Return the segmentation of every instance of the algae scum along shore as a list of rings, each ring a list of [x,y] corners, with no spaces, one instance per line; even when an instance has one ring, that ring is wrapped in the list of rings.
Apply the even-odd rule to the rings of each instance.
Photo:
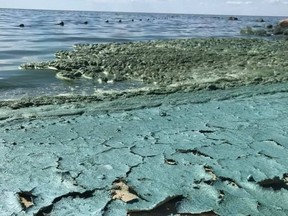
[[[208,39],[185,39],[124,43],[76,45],[72,51],[57,51],[55,60],[44,62],[23,64],[21,68],[31,70],[52,69],[57,71],[57,77],[64,80],[93,79],[101,83],[141,81],[146,87],[120,91],[97,92],[93,95],[84,95],[34,97],[0,102],[0,166],[1,178],[0,215],[32,216],[57,215],[130,216],[207,215],[211,216],[252,215],[275,215],[284,216],[288,214],[288,123],[286,118],[288,103],[288,74],[287,49],[288,41],[233,38],[212,38]]]
[[[161,87],[188,85],[199,86],[215,85],[219,87],[238,85],[245,85],[251,83],[259,83],[285,81],[287,80],[288,65],[287,58],[287,49],[288,41],[276,41],[269,40],[236,38],[222,39],[210,38],[212,39],[186,39],[125,43],[99,44],[83,44],[75,45],[73,51],[60,51],[55,54],[55,60],[45,62],[33,63],[28,63],[20,66],[23,69],[53,69],[57,71],[57,77],[61,79],[66,79],[70,80],[82,78],[94,79],[99,81],[99,83],[107,83],[118,82],[126,80],[135,80]]]

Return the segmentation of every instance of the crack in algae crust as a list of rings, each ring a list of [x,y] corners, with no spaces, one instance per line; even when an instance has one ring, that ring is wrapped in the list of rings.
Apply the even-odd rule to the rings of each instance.
[[[83,77],[97,80],[102,83],[109,82],[114,82],[126,80],[138,80],[148,84],[156,84],[156,86],[203,85],[212,89],[219,87],[232,86],[236,84],[260,83],[286,81],[288,69],[287,54],[287,49],[288,41],[276,41],[268,40],[235,38],[231,39],[215,38],[209,39],[188,39],[166,40],[126,43],[96,44],[76,44],[73,51],[60,51],[55,54],[55,60],[37,63],[28,63],[20,66],[23,69],[38,69],[47,68],[54,69],[58,71],[57,77],[61,79],[75,79]]]

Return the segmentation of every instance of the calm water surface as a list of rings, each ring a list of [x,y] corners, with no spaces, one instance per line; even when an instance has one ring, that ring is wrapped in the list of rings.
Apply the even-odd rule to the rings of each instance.
[[[242,37],[239,33],[240,28],[248,26],[263,26],[269,24],[274,24],[282,17],[261,17],[266,21],[263,23],[255,22],[259,17],[238,16],[239,21],[229,21],[227,16],[204,15],[156,14],[134,13],[124,13],[68,11],[27,10],[5,9],[0,9],[0,99],[8,99],[19,98],[27,96],[48,95],[53,95],[74,93],[81,94],[91,94],[98,89],[120,89],[132,87],[137,84],[131,83],[125,83],[100,85],[90,80],[81,80],[70,82],[59,80],[55,77],[55,72],[47,70],[18,70],[20,64],[28,62],[47,60],[53,59],[54,53],[58,50],[71,50],[73,44],[82,43],[98,43],[121,42],[140,41],[162,39],[185,38],[226,37]],[[64,26],[54,25],[62,21],[66,24]],[[25,24],[24,28],[18,27],[21,23]],[[83,24],[86,20],[89,24]],[[109,19],[109,23],[104,22]],[[122,22],[118,23],[121,18]]]

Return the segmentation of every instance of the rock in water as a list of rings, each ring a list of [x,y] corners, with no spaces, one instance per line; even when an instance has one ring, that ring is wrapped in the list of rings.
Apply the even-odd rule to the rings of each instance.
[[[264,36],[269,36],[268,32],[264,29],[260,28],[259,29],[255,28],[254,29],[251,27],[247,27],[240,30],[240,32],[241,34],[246,35]]]
[[[238,19],[237,17],[232,16],[228,18],[228,20],[235,21],[239,20]]]
[[[283,28],[288,28],[288,18],[286,19],[284,19],[280,21],[278,25]]]
[[[59,23],[55,25],[57,25],[64,26],[64,22],[62,21]]]

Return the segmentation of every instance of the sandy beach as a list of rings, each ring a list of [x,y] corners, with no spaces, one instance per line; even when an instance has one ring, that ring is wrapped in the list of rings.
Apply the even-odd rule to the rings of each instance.
[[[64,102],[60,99],[50,100],[47,104],[32,102],[10,101],[1,103],[0,121],[1,127],[0,136],[1,180],[0,215],[106,215],[228,215],[288,215],[287,188],[288,123],[286,118],[288,103],[288,87],[286,83],[279,84],[251,85],[223,90],[204,90],[193,92],[178,91],[170,94],[144,94],[132,97],[125,93],[113,100],[96,101],[80,98]]]

